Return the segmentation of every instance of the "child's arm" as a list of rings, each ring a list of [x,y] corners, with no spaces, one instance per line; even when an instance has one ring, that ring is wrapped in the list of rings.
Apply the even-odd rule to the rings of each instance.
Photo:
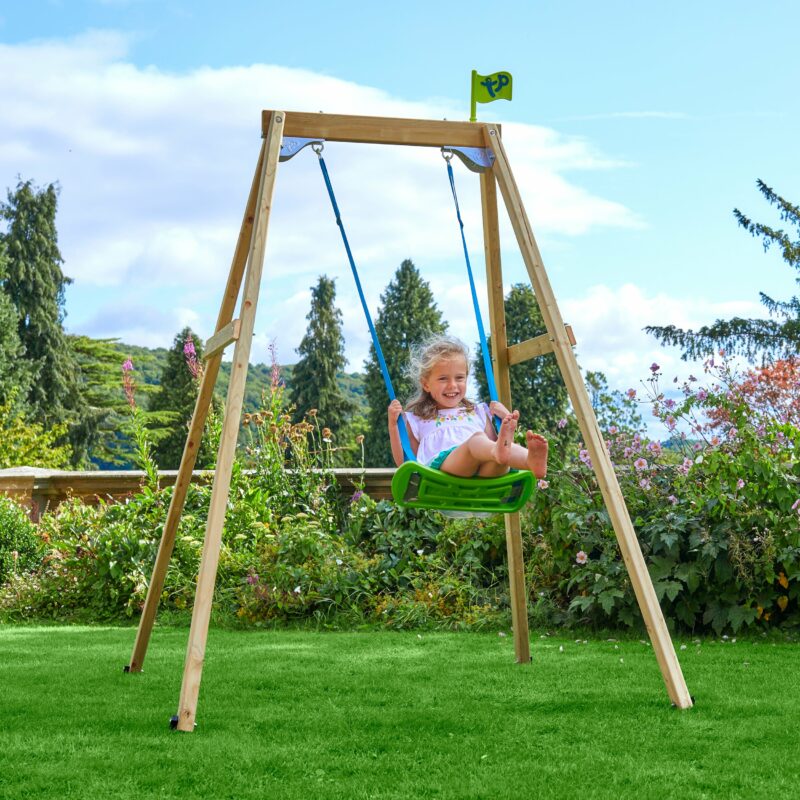
[[[491,401],[488,405],[490,414],[485,427],[485,434],[493,441],[497,441],[497,435],[493,420],[495,416],[502,420],[510,413],[504,405],[498,401]]]
[[[388,408],[388,428],[393,459],[398,467],[404,463],[405,458],[400,437],[398,425],[398,420],[402,412],[402,406],[399,400],[395,399],[390,404]],[[408,431],[409,439],[412,450],[416,456],[419,444],[412,432]]]

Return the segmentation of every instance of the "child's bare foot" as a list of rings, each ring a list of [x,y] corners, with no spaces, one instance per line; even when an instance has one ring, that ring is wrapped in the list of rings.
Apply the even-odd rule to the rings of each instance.
[[[526,435],[528,453],[527,460],[528,467],[535,476],[540,479],[545,478],[547,471],[548,443],[546,438],[529,430]]]
[[[495,444],[495,459],[498,464],[508,465],[510,461],[512,449],[514,434],[519,418],[519,411],[515,411],[503,418],[498,434],[498,438]]]

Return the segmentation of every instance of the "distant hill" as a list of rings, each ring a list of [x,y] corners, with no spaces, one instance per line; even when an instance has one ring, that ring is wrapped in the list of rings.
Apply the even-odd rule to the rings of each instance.
[[[165,348],[150,348],[119,343],[116,346],[122,356],[131,358],[133,362],[137,381],[152,386],[159,386],[160,376],[166,364],[169,351]],[[271,385],[272,366],[261,363],[251,364],[248,369],[243,410],[249,413],[259,410],[262,406],[261,398]],[[356,372],[348,373],[342,372],[337,377],[339,384],[346,395],[352,399],[360,414],[366,414],[368,407],[364,392],[364,375]],[[223,361],[215,390],[217,395],[224,400],[227,394],[230,375],[231,363]],[[289,391],[291,388],[294,365],[281,365],[279,369],[281,379]]]

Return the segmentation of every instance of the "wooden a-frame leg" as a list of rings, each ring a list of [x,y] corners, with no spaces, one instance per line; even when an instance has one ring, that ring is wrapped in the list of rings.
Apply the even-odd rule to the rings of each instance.
[[[274,112],[265,142],[265,158],[259,184],[257,210],[240,312],[240,335],[235,346],[216,468],[201,560],[183,675],[176,726],[179,731],[193,731],[204,658],[223,528],[237,441],[262,271],[268,226],[285,116],[284,112]]]
[[[553,349],[569,394],[619,545],[670,698],[677,708],[691,708],[693,702],[688,690],[621,491],[561,316],[504,150],[497,127],[488,125],[484,128],[486,144],[495,154],[493,171],[498,183],[549,334],[553,342]]]
[[[482,173],[480,178],[486,270],[489,301],[491,339],[495,374],[499,399],[507,408],[512,408],[505,316],[496,185],[493,173]],[[519,513],[505,514],[506,544],[515,657],[517,663],[529,663],[531,659],[524,561]]]
[[[205,366],[173,492],[137,632],[130,661],[125,672],[140,672],[142,669],[174,545],[179,522],[190,483],[222,358],[221,351],[207,360]],[[249,251],[259,183],[263,164],[265,142],[261,149],[245,211],[218,318],[216,330],[220,330],[230,322],[240,290]]]

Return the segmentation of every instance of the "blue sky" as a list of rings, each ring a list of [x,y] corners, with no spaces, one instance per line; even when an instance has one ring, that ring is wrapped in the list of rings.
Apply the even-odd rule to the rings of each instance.
[[[68,329],[135,343],[167,346],[184,323],[210,337],[259,144],[260,108],[466,120],[470,69],[513,72],[515,100],[479,106],[478,117],[503,122],[506,147],[563,314],[576,330],[580,364],[606,372],[613,388],[624,389],[645,377],[653,359],[676,373],[685,369],[676,355],[640,332],[645,324],[701,325],[720,316],[760,314],[759,290],[784,298],[794,291],[793,276],[774,253],[767,254],[734,223],[734,206],[767,223],[778,221],[755,189],[759,177],[796,203],[800,195],[796,41],[800,10],[797,2],[591,2],[421,3],[303,3],[116,0],[0,2],[0,179],[13,187],[18,177],[61,184],[59,231],[66,273],[76,279],[67,294]],[[326,154],[373,308],[402,258],[411,257],[430,282],[454,331],[474,343],[472,323],[460,314],[467,292],[442,160],[434,151],[331,145]],[[267,360],[267,344],[275,339],[281,361],[291,363],[304,330],[310,287],[322,272],[336,277],[352,371],[361,369],[368,338],[313,158],[297,158],[279,171],[254,348],[255,360]],[[457,174],[470,247],[482,271],[476,178],[464,170]],[[507,225],[503,235],[505,283],[527,280]]]

